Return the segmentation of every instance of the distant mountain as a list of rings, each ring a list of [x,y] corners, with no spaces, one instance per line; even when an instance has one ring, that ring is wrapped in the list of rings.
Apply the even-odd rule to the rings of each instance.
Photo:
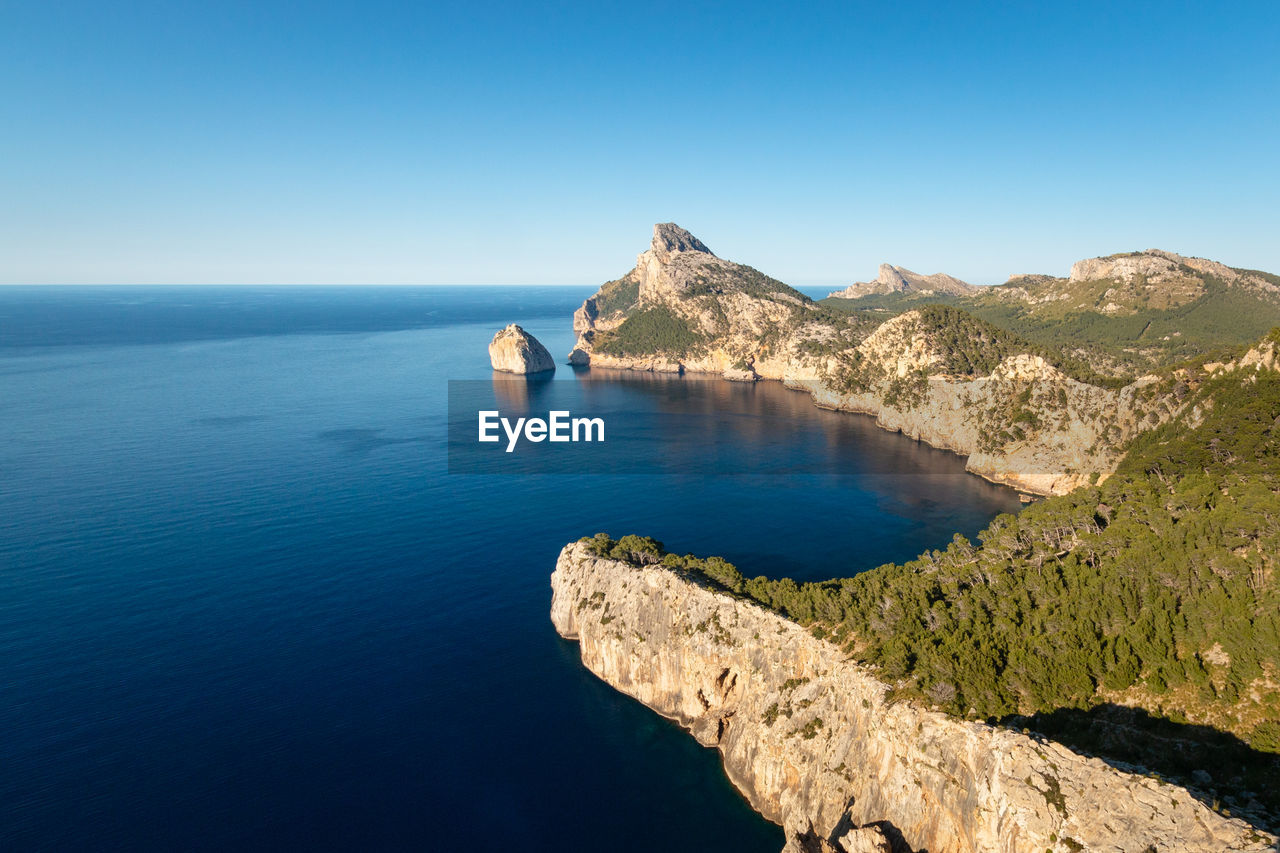
[[[1053,306],[1057,311],[1070,310],[1121,316],[1147,310],[1171,310],[1211,295],[1217,290],[1228,289],[1249,294],[1265,302],[1280,305],[1280,277],[1260,272],[1233,268],[1218,262],[1155,249],[1119,254],[1076,261],[1066,279],[1049,276],[1013,276],[1004,284],[985,291],[990,296],[1024,302],[1029,305]]]
[[[838,327],[854,326],[857,322],[818,307],[809,297],[753,268],[717,257],[705,244],[675,223],[656,224],[649,249],[638,256],[635,268],[619,279],[606,283],[574,313],[574,328],[580,337],[570,358],[571,363],[670,372],[694,371],[716,373],[732,379],[753,380],[762,375],[781,375],[792,354],[782,345],[801,327],[812,322],[821,327],[812,334],[831,336]]]
[[[869,282],[858,282],[842,290],[832,292],[829,298],[854,299],[874,295],[901,294],[925,296],[944,294],[960,296],[971,295],[979,292],[980,288],[944,273],[921,275],[905,268],[881,263],[877,279]]]
[[[1076,261],[1067,277],[1039,274],[1011,276],[1004,284],[950,293],[926,283],[939,277],[919,277],[921,282],[895,286],[891,267],[876,281],[835,293],[821,304],[847,312],[872,314],[884,318],[931,303],[950,304],[1089,367],[1099,375],[1130,379],[1224,347],[1240,346],[1257,339],[1280,322],[1280,276],[1162,250],[1152,249]]]
[[[956,304],[989,321],[1050,347],[1061,348],[1100,372],[1118,376],[1133,376],[1220,349],[1252,342],[1280,323],[1280,276],[1233,267],[1214,261],[1154,249],[1077,261],[1066,278],[1041,275],[1017,277]]]

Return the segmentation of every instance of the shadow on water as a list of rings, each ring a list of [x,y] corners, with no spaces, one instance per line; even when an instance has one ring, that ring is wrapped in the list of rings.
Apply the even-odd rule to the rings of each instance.
[[[1087,710],[1064,708],[1027,717],[1014,715],[997,721],[1000,726],[1024,731],[1097,758],[1121,770],[1149,774],[1186,788],[1192,795],[1209,806],[1243,818],[1270,831],[1280,830],[1280,755],[1256,750],[1234,735],[1205,726],[1178,722],[1152,715],[1144,710],[1107,703]]]
[[[494,397],[501,407],[525,412],[538,407],[544,399],[552,399],[554,372],[545,372],[526,376],[494,371],[492,381]]]

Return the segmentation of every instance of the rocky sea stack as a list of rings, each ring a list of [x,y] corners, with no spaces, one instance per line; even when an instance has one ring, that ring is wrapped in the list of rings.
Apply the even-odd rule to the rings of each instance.
[[[500,371],[521,374],[531,374],[547,372],[556,370],[554,360],[546,348],[535,338],[518,325],[512,323],[496,333],[488,348],[493,369]]]

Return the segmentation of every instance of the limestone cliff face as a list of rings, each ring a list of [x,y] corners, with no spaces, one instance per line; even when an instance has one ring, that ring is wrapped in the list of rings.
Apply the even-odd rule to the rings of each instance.
[[[1246,277],[1239,272],[1221,263],[1201,258],[1189,257],[1157,249],[1151,249],[1141,252],[1080,260],[1071,266],[1069,281],[1110,280],[1129,282],[1142,278],[1153,284],[1178,280],[1196,273],[1211,275],[1231,283]]]
[[[1164,422],[1178,409],[1175,399],[1159,394],[1156,379],[1147,376],[1117,391],[1072,380],[1038,356],[1023,354],[1006,357],[985,377],[948,375],[945,354],[920,326],[917,312],[907,312],[886,322],[852,351],[852,360],[842,353],[824,363],[818,380],[790,381],[792,387],[808,391],[819,407],[872,414],[881,426],[967,456],[967,469],[990,480],[1040,494],[1062,494],[1109,475],[1120,462],[1124,445],[1139,432]],[[859,366],[855,382],[849,375],[851,361]]]
[[[700,742],[721,751],[727,775],[759,812],[787,829],[789,849],[804,849],[801,839],[829,850],[877,849],[877,834],[850,831],[874,823],[915,850],[933,853],[1039,853],[1077,850],[1144,853],[1149,850],[1215,853],[1270,850],[1276,839],[1238,820],[1218,815],[1181,788],[1122,771],[1049,742],[886,699],[887,687],[865,668],[847,661],[839,649],[761,607],[698,586],[659,565],[642,568],[592,556],[580,542],[563,549],[552,577],[552,621],[561,635],[579,641],[584,665],[608,683],[689,729]]]
[[[516,324],[511,324],[495,334],[489,346],[489,352],[492,366],[495,370],[520,374],[532,374],[555,370],[555,364],[550,354],[539,341]]]
[[[813,335],[832,334],[834,327],[820,319],[812,301],[782,283],[768,277],[751,268],[715,256],[706,245],[684,229],[672,223],[655,224],[650,248],[637,257],[636,265],[625,277],[605,285],[574,313],[574,330],[580,336],[569,358],[572,363],[614,368],[669,372],[710,372],[745,381],[766,377],[781,378],[798,356],[788,348],[795,336],[777,334],[798,324],[814,326]],[[599,345],[599,333],[615,331],[628,316],[658,309],[668,311],[704,342],[691,352],[618,355]]]
[[[946,274],[921,275],[905,268],[881,263],[876,280],[868,282],[858,282],[842,290],[831,292],[830,297],[851,299],[871,295],[900,293],[925,296],[936,294],[969,295],[979,292],[980,288]]]

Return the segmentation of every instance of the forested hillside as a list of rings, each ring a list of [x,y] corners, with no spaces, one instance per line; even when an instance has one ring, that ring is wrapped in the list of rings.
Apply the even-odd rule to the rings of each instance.
[[[1169,378],[1187,404],[1178,418],[1135,439],[1117,473],[1104,483],[1032,505],[1017,516],[1001,515],[972,543],[958,536],[946,549],[847,578],[800,586],[790,579],[744,578],[726,561],[665,554],[657,542],[634,537],[594,539],[596,550],[632,560],[663,562],[775,609],[846,648],[853,657],[874,667],[900,692],[962,716],[1036,726],[1083,746],[1173,773],[1200,771],[1199,783],[1244,801],[1257,796],[1280,815],[1280,773],[1273,755],[1280,752],[1280,586],[1275,571],[1280,545],[1280,381],[1274,360],[1280,332],[1275,332],[1235,364],[1185,367]]]

